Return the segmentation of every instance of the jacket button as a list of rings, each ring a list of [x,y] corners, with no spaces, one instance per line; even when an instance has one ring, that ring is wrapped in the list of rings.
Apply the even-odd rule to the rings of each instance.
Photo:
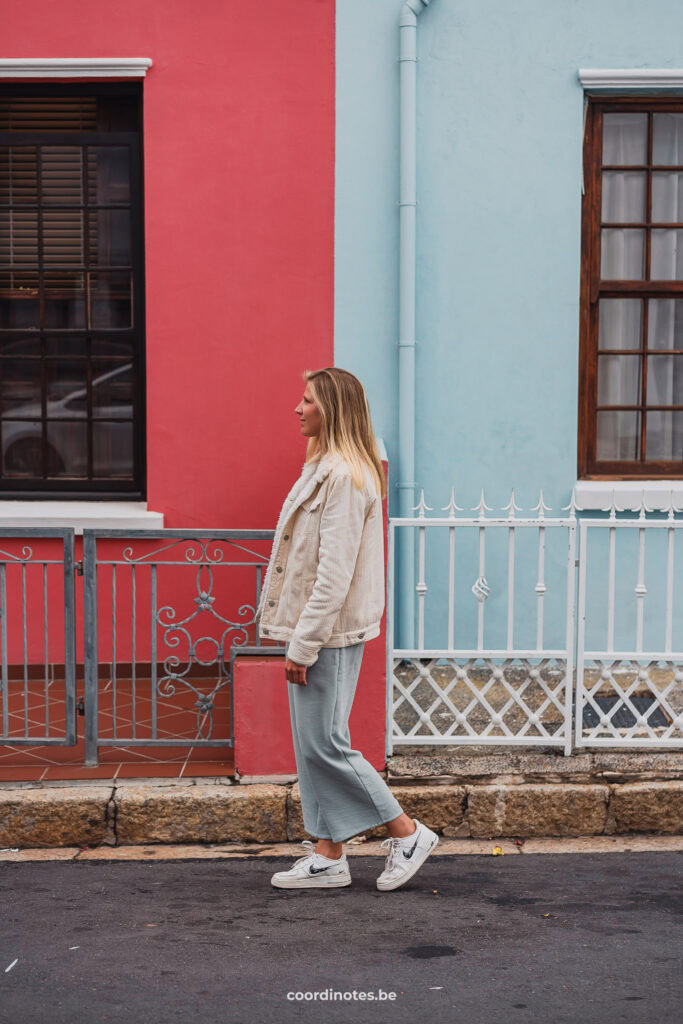
[[[263,628],[262,631],[264,635],[269,635],[269,633],[268,629]]]
[[[364,637],[364,632],[358,633],[359,639]]]
[[[288,534],[284,534],[283,540],[286,541],[289,539],[289,535]]]
[[[277,566],[276,569],[277,572],[280,573],[283,571],[282,568],[282,566]]]
[[[269,606],[272,607],[275,605],[275,601],[273,600],[269,600]]]

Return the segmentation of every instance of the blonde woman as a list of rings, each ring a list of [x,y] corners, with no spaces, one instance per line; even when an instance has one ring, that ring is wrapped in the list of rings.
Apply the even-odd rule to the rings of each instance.
[[[256,615],[260,637],[286,642],[285,676],[289,686],[290,715],[305,829],[317,842],[303,841],[309,852],[288,870],[275,873],[270,881],[277,888],[335,888],[352,884],[342,841],[384,823],[389,834],[382,845],[389,847],[384,870],[376,881],[378,890],[395,890],[413,876],[438,842],[438,836],[419,821],[406,815],[382,778],[358,751],[351,749],[348,722],[366,642],[379,635],[385,595],[383,528],[381,502],[386,494],[386,482],[378,453],[364,387],[354,375],[336,367],[304,372],[306,387],[295,411],[308,442],[303,471],[286,498],[276,526],[273,546]]]

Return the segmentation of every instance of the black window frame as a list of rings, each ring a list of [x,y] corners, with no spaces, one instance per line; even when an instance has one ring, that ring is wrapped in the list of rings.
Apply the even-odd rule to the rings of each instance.
[[[133,479],[120,478],[14,477],[0,476],[0,497],[20,499],[145,500],[147,491],[146,424],[145,317],[143,98],[142,82],[101,83],[92,81],[75,83],[0,83],[0,96],[103,97],[134,97],[137,102],[137,122],[134,131],[0,131],[0,145],[127,145],[130,149],[130,198],[131,220],[132,326],[128,328],[93,328],[87,324],[83,329],[69,329],[68,334],[86,338],[88,392],[94,375],[91,357],[91,340],[98,337],[110,339],[114,330],[121,338],[131,339],[133,355]],[[17,328],[0,330],[3,338],[41,337],[40,365],[45,367],[46,335],[53,337],[55,332],[44,326],[29,329]],[[45,376],[42,372],[43,427],[42,442],[46,447]],[[92,471],[92,443],[88,442],[88,470]],[[47,464],[47,456],[43,456],[43,473]],[[43,258],[39,251],[41,274]],[[89,414],[88,423],[92,425],[93,419]]]

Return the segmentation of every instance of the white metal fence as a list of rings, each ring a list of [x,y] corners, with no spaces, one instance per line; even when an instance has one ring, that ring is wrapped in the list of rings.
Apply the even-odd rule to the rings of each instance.
[[[683,747],[683,571],[675,572],[676,542],[683,524],[673,503],[659,514],[641,504],[636,517],[616,518],[625,511],[612,502],[609,518],[579,519],[573,494],[564,517],[548,517],[542,493],[531,517],[520,517],[513,493],[502,515],[490,514],[483,492],[474,517],[460,517],[452,493],[445,517],[428,517],[423,494],[415,518],[391,518],[389,526],[387,629],[387,753],[399,745],[448,745],[477,744],[559,747],[568,755],[574,747]],[[395,560],[399,543],[417,544],[415,595],[416,643],[404,647],[397,640],[412,629],[397,630]],[[576,571],[579,575],[577,615]]]

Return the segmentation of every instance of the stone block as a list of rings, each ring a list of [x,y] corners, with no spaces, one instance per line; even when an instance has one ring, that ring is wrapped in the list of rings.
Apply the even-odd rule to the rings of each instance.
[[[653,832],[673,834],[683,834],[683,780],[630,783],[614,787],[612,800],[615,822],[616,833],[635,832]]]
[[[509,786],[468,786],[468,813],[471,835],[483,837],[510,836],[573,836],[602,834],[605,827],[610,788],[604,785],[538,784]]]
[[[117,810],[116,831],[119,844],[252,841],[263,842],[286,840],[286,788],[274,785],[232,786],[228,787],[195,785],[162,789],[143,785],[121,787],[116,794]]]
[[[438,786],[418,785],[389,787],[405,812],[411,817],[416,817],[434,831],[440,832],[447,827],[457,828],[462,825],[465,815],[466,789],[462,786]],[[308,833],[304,830],[299,787],[297,783],[290,792],[288,803],[288,816],[287,833],[290,840],[309,838]],[[368,839],[383,838],[387,835],[385,827],[382,825],[362,832]]]
[[[36,848],[93,845],[103,842],[107,836],[107,807],[111,793],[110,787],[54,787],[42,789],[14,788],[0,791],[0,847],[25,847]]]

